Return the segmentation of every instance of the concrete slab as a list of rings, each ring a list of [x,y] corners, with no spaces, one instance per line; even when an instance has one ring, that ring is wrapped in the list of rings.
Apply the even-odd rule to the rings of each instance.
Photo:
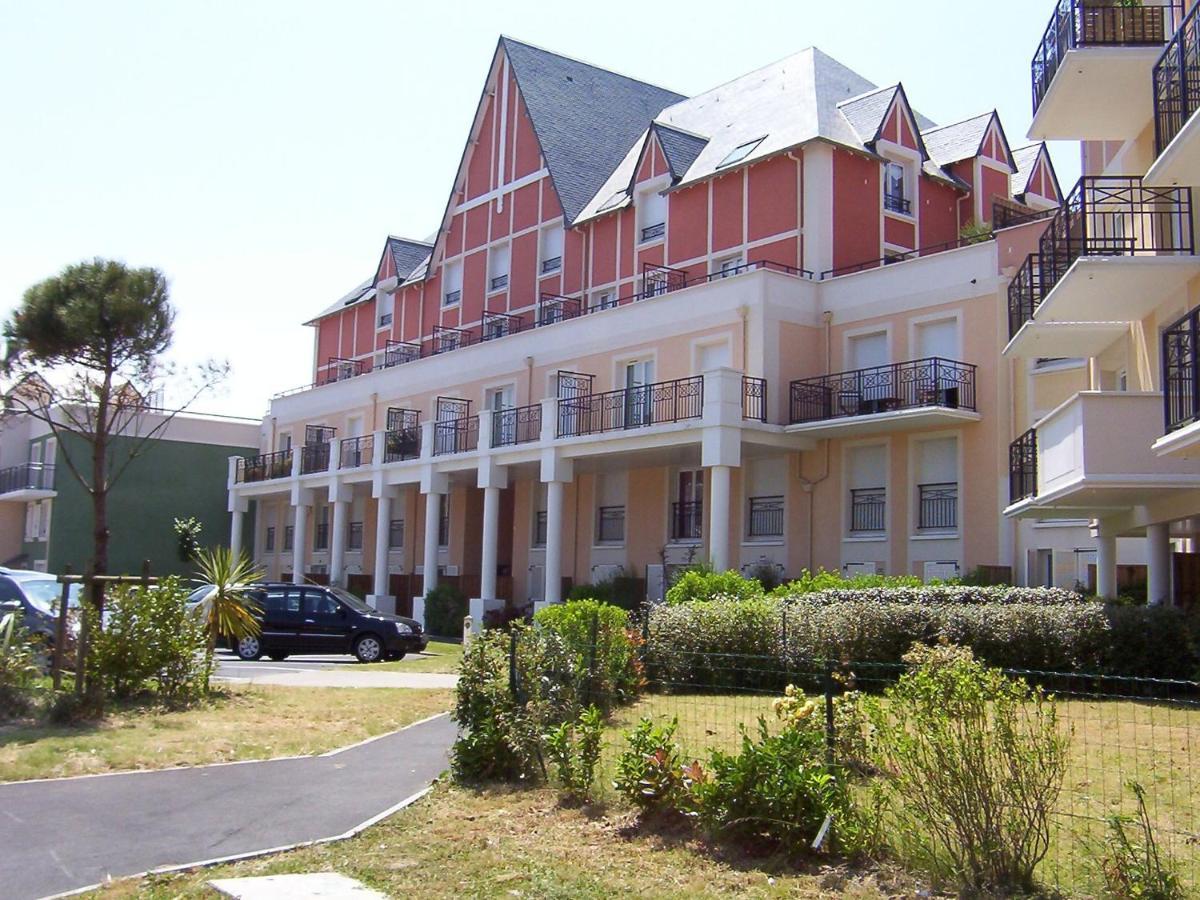
[[[207,884],[223,895],[238,900],[387,900],[386,895],[368,888],[359,881],[337,873],[294,874],[210,880]]]
[[[238,683],[299,687],[386,688],[453,689],[457,683],[457,675],[437,673],[376,672],[366,668],[347,670],[330,669],[326,670],[314,670],[272,671],[264,667],[262,675],[256,674],[249,677],[226,677],[219,680]]]

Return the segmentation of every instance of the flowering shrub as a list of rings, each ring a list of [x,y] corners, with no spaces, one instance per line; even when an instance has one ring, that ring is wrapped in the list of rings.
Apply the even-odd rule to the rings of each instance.
[[[572,665],[579,678],[578,692],[581,703],[593,703],[605,711],[634,699],[642,688],[642,668],[636,652],[638,639],[629,629],[628,613],[621,608],[591,600],[574,600],[549,606],[535,614],[534,623],[539,629],[557,635],[572,658]]]
[[[763,596],[762,584],[757,580],[744,578],[735,570],[720,572],[709,571],[701,568],[689,568],[680,575],[666,592],[666,601],[668,605],[690,602],[707,601],[719,598],[738,600],[756,599]]]
[[[681,812],[686,808],[687,783],[682,760],[682,750],[674,738],[679,724],[677,719],[662,725],[656,725],[651,717],[642,717],[634,728],[623,735],[629,747],[617,758],[614,788],[645,814]]]

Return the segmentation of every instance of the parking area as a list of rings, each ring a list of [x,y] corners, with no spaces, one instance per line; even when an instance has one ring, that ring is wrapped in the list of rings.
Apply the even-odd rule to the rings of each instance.
[[[361,664],[349,655],[319,655],[290,657],[282,662],[264,659],[248,662],[227,651],[219,650],[215,678],[230,683],[306,687],[412,688],[425,689],[454,688],[458,677],[451,672],[421,671],[419,665],[408,671],[401,664]],[[434,655],[416,654],[411,658],[414,664]]]

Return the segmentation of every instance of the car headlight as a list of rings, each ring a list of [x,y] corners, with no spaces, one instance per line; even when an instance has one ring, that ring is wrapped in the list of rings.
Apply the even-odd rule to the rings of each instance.
[[[397,633],[402,635],[413,634],[413,629],[407,623],[401,622],[396,622],[395,625]]]

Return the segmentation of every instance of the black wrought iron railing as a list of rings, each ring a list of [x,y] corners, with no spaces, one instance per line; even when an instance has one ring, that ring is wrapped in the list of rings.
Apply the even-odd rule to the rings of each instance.
[[[470,330],[438,325],[434,325],[432,333],[431,353],[436,355],[460,349],[476,342],[476,335]]]
[[[330,461],[330,443],[326,442],[302,446],[301,453],[300,474],[312,474],[328,470]]]
[[[492,425],[491,444],[493,448],[511,446],[538,441],[540,437],[542,416],[541,417],[541,403],[492,411]]]
[[[543,260],[540,267],[541,274],[547,274],[558,271],[562,268],[562,258],[560,254],[559,256],[550,257]]]
[[[293,453],[291,449],[287,449],[269,453],[246,457],[238,461],[235,478],[238,483],[253,483],[278,478],[288,477],[291,473],[293,462]]]
[[[766,379],[747,376],[743,376],[742,383],[742,413],[743,419],[765,423],[767,419],[767,404],[768,396]]]
[[[1032,222],[1051,218],[1057,211],[1057,207],[1039,210],[997,197],[993,199],[992,208],[992,225],[995,230],[1023,225]]]
[[[1164,412],[1165,432],[1170,433],[1200,420],[1200,349],[1197,342],[1200,337],[1200,307],[1192,310],[1164,330],[1162,338],[1162,381],[1164,397]]]
[[[419,459],[421,452],[421,429],[417,425],[388,431],[385,435],[385,442],[383,459],[384,463],[389,463]]]
[[[567,297],[548,293],[541,293],[539,300],[537,322],[538,326],[544,326],[579,317],[581,313],[582,304],[580,299]]]
[[[751,538],[781,537],[784,533],[784,496],[772,496],[751,497],[749,502],[747,534]]]
[[[911,216],[911,201],[903,195],[884,193],[884,206],[885,210]]]
[[[890,412],[922,407],[976,410],[976,366],[954,360],[932,357],[796,380],[790,384],[790,423],[794,424]]]
[[[646,226],[641,229],[641,242],[647,242],[665,236],[665,222]]]
[[[346,542],[346,549],[352,551],[361,551],[363,547],[364,526],[362,521],[348,523]]]
[[[1156,156],[1162,153],[1200,106],[1200,5],[1192,7],[1168,43],[1153,70]]]
[[[319,373],[318,384],[327,384],[347,380],[371,372],[371,360],[359,360],[336,357],[332,357],[327,360],[326,367]]]
[[[1010,338],[1033,316],[1044,299],[1078,259],[1091,256],[1128,256],[1193,255],[1195,250],[1192,222],[1192,195],[1189,187],[1154,187],[1145,185],[1140,177],[1118,176],[1083,176],[1056,212],[1040,237],[1038,251],[1027,258],[1008,288]]]
[[[499,291],[507,288],[509,281],[509,274],[503,274],[490,277],[489,280],[489,291]]]
[[[820,273],[820,280],[867,271],[885,266],[904,262],[992,240],[994,236],[990,233],[979,234],[916,248],[908,251],[890,252],[886,255],[836,267]]]
[[[462,292],[460,288],[455,290],[447,291],[443,296],[443,306],[453,306],[458,304],[461,302]]]
[[[932,483],[918,485],[918,530],[949,530],[957,527],[958,483]]]
[[[641,295],[646,298],[657,296],[688,287],[688,273],[683,270],[665,266],[644,263],[642,274],[642,288]]]
[[[403,342],[388,340],[385,345],[383,366],[387,368],[416,360],[421,357],[421,344],[413,342]]]
[[[339,453],[339,468],[344,469],[354,468],[369,465],[373,462],[374,435],[365,435],[357,437],[341,439]]]
[[[53,490],[54,484],[55,466],[52,464],[30,462],[0,470],[0,494],[23,490]]]
[[[686,540],[699,540],[702,535],[703,511],[703,501],[674,501],[671,507],[670,538],[675,541]]]
[[[1090,47],[1117,46],[1161,46],[1172,34],[1181,17],[1182,3],[1172,0],[1164,3],[1134,2],[1127,0],[1059,0],[1031,63],[1033,107],[1035,115],[1069,51]]]
[[[851,490],[851,511],[850,532],[855,533],[886,531],[886,490],[881,487]]]
[[[520,332],[523,328],[525,322],[521,316],[497,312],[485,311],[483,315],[480,333],[481,340],[486,341],[493,340]]]
[[[317,522],[314,527],[314,535],[313,550],[320,551],[328,550],[329,546],[329,539],[330,527],[327,522]]]
[[[561,438],[671,423],[700,418],[703,413],[703,376],[691,376],[684,378],[559,400],[558,408],[557,436]]]
[[[405,525],[404,518],[392,519],[389,521],[388,540],[388,550],[402,549],[404,545]]]
[[[618,543],[624,540],[625,534],[625,506],[600,506],[597,512],[597,528],[596,539],[598,543]]]
[[[1037,496],[1037,438],[1035,429],[1030,429],[1010,444],[1009,455],[1009,489],[1010,503],[1016,503],[1025,499]]]
[[[283,546],[283,551],[288,552],[292,551],[294,547],[295,528],[294,525],[288,525],[284,527]]]
[[[433,456],[475,451],[478,446],[478,416],[470,416],[457,419],[434,422],[434,441]]]

